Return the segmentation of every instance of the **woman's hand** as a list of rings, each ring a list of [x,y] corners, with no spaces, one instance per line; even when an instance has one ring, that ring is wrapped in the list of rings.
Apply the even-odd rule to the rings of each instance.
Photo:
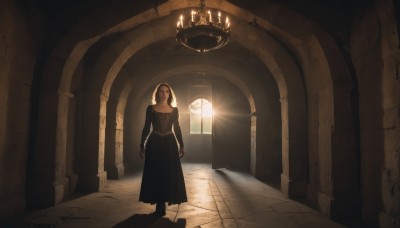
[[[139,154],[141,158],[142,159],[143,159],[145,155],[145,151],[144,148],[141,148]]]
[[[184,156],[185,152],[184,153],[184,148],[180,148],[179,151],[179,158],[182,158]]]

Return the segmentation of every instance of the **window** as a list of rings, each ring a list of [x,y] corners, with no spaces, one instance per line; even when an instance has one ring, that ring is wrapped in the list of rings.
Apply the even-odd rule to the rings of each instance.
[[[190,134],[211,134],[212,132],[212,122],[213,114],[212,105],[208,100],[204,99],[198,99],[194,101],[189,105],[190,117]]]

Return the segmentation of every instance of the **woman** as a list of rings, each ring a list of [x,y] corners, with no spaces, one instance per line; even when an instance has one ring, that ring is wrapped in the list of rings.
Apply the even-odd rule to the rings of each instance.
[[[179,121],[179,115],[178,110],[175,106],[175,96],[170,86],[166,83],[161,83],[156,88],[153,94],[153,105],[148,106],[146,112],[146,117],[140,144],[140,157],[145,159],[140,195],[139,200],[146,203],[156,204],[156,210],[152,215],[160,216],[164,216],[166,207],[164,203],[173,204],[179,204],[187,201],[184,179],[182,171],[181,164],[179,159],[184,156],[184,146]],[[152,131],[150,134],[150,128],[152,124]]]

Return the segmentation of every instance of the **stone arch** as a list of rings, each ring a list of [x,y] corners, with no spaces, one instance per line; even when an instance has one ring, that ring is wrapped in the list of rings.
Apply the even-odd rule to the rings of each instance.
[[[135,79],[135,85],[139,85],[135,89],[135,96],[137,100],[129,102],[136,103],[142,99],[144,95],[148,92],[149,88],[154,88],[159,82],[166,81],[170,78],[183,73],[190,72],[197,72],[201,71],[206,73],[208,75],[213,75],[216,77],[221,77],[230,82],[240,90],[244,95],[247,98],[251,112],[256,112],[256,104],[254,96],[250,88],[258,87],[257,83],[249,84],[241,80],[241,78],[235,73],[221,67],[213,65],[203,64],[198,64],[194,63],[192,64],[188,64],[183,66],[179,66],[164,70],[154,75],[148,74],[142,74],[140,75],[143,80]],[[271,114],[267,114],[269,119],[269,122],[273,122]],[[257,100],[265,100],[263,96],[263,99],[259,98]],[[269,139],[271,144],[273,140]],[[137,148],[134,146],[133,150]]]

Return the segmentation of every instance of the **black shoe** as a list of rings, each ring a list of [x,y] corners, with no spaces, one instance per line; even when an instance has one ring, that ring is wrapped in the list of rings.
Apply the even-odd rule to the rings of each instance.
[[[163,211],[156,211],[150,214],[151,215],[155,217],[162,217],[166,215],[165,211],[161,212]]]

